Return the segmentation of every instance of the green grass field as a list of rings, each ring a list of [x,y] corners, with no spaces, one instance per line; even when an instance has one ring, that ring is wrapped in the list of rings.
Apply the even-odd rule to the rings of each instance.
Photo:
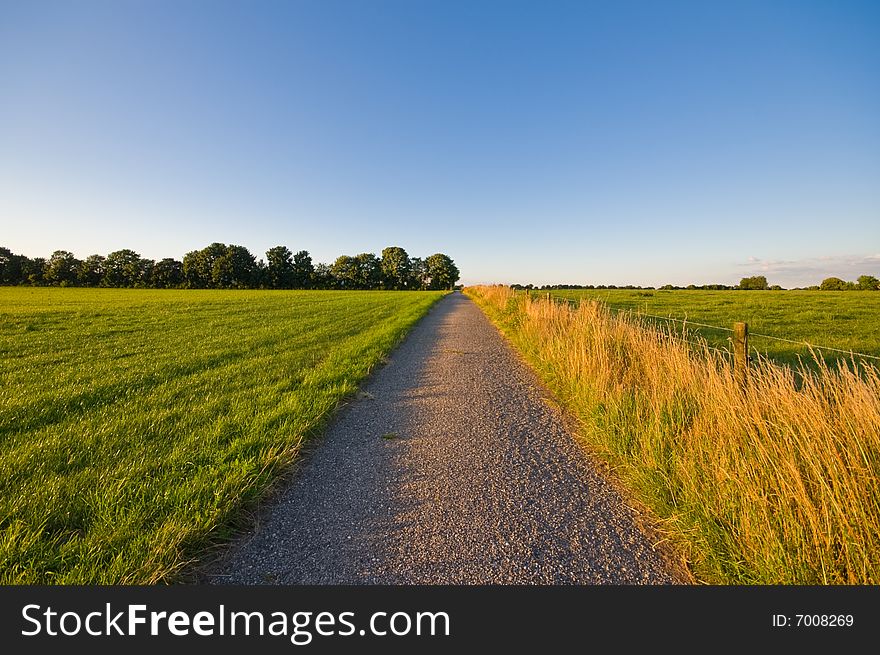
[[[183,291],[27,288],[0,288],[0,583],[148,583],[172,580],[207,547],[228,535],[245,508],[265,494],[272,482],[296,457],[303,439],[320,428],[332,411],[443,293],[439,292],[389,292]]]
[[[621,290],[552,290],[552,297],[578,300],[583,298],[601,300],[614,309],[674,318],[730,328],[735,321],[747,321],[751,333],[750,348],[779,362],[795,364],[799,355],[807,364],[813,360],[809,348],[801,344],[788,343],[757,336],[763,334],[816,345],[880,356],[880,292],[862,291],[835,292],[795,291],[761,291]],[[729,332],[690,325],[689,331],[706,339],[710,346],[727,349]],[[819,351],[829,365],[848,355],[828,350]],[[683,324],[676,322],[656,321],[680,330]],[[532,291],[534,296],[544,293]]]

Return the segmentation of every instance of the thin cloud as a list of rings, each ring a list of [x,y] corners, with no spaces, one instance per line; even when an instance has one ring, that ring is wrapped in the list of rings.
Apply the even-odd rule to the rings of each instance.
[[[838,277],[848,280],[854,280],[860,275],[868,274],[875,275],[880,274],[880,254],[861,255],[823,256],[793,260],[767,260],[752,256],[746,261],[737,264],[737,268],[753,275],[762,274],[768,277],[768,281],[786,286],[808,286],[818,284],[827,277]]]

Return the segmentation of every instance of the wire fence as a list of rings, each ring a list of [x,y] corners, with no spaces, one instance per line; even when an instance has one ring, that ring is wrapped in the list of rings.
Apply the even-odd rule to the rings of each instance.
[[[755,337],[793,344],[814,351],[828,351],[875,361],[880,361],[880,356],[849,350],[815,344],[805,341],[770,335],[749,331],[749,337]],[[731,328],[693,321],[670,316],[662,316],[639,311],[628,308],[615,308],[600,300],[609,310],[617,314],[622,313],[657,320],[679,323],[686,327],[697,327],[731,333],[735,331]],[[572,308],[578,307],[581,301],[569,298],[560,297],[547,293],[546,297],[554,302],[567,304]],[[705,338],[700,335],[704,340],[700,342],[685,340],[689,344],[701,347],[705,347],[723,354],[732,354],[730,350],[715,347],[706,343]]]

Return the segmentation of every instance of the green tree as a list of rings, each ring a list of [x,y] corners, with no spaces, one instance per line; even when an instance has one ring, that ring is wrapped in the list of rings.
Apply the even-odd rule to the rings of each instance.
[[[10,264],[15,256],[9,248],[0,247],[0,283],[7,284],[12,283],[11,269]]]
[[[153,270],[155,266],[155,261],[147,258],[141,258],[140,263],[140,272],[139,276],[140,278],[136,286],[148,288],[152,286]]]
[[[97,253],[88,257],[80,263],[77,272],[77,280],[80,285],[85,286],[99,286],[105,275],[105,258]]]
[[[739,285],[739,289],[746,290],[769,290],[769,285],[766,276],[754,276],[750,277],[742,278]]]
[[[330,273],[333,279],[335,288],[346,289],[355,289],[359,288],[360,279],[358,263],[356,258],[346,255],[342,255],[337,258],[330,268]]]
[[[381,262],[375,254],[371,253],[361,253],[354,258],[356,262],[358,271],[357,274],[358,287],[362,289],[376,289],[380,288],[382,281],[382,275]]]
[[[385,288],[396,289],[405,289],[410,278],[410,261],[407,252],[402,248],[394,246],[383,249],[381,255],[381,267],[383,279],[383,284]]]
[[[440,253],[436,253],[425,260],[426,267],[431,289],[452,289],[459,279],[460,273],[458,269],[451,258],[444,254]]]
[[[333,288],[333,278],[328,265],[324,263],[319,263],[314,266],[312,280],[312,287],[316,289],[322,289]]]
[[[172,258],[164,258],[153,265],[151,276],[151,285],[156,288],[179,288],[183,283],[184,279],[182,262],[176,260]]]
[[[4,247],[0,247],[0,284],[21,284],[27,281],[27,277],[24,272],[26,257],[16,254]]]
[[[850,283],[836,277],[830,277],[823,280],[818,288],[824,291],[838,291],[847,290]]]
[[[256,265],[254,283],[254,287],[263,289],[270,288],[268,270],[266,263],[262,259],[256,260]]]
[[[293,257],[293,287],[297,289],[302,289],[311,288],[314,282],[315,271],[309,251],[301,250],[296,253]]]
[[[69,286],[77,283],[77,270],[81,262],[69,251],[57,250],[52,255],[47,263],[44,278],[47,283],[62,286]]]
[[[406,287],[413,289],[422,290],[428,288],[430,279],[426,263],[424,259],[417,257],[410,258],[410,281]]]
[[[46,259],[38,257],[33,259],[25,257],[22,263],[22,282],[33,285],[40,285],[44,284],[44,275],[47,264]]]
[[[205,288],[208,282],[202,278],[199,262],[200,256],[200,251],[190,251],[184,255],[182,262],[185,288]]]
[[[214,273],[215,263],[227,254],[227,247],[224,243],[215,242],[200,250],[190,252],[185,255],[183,261],[183,268],[186,287],[191,288],[215,288]],[[218,275],[222,277],[222,272],[218,270]],[[225,267],[221,265],[221,269]]]
[[[152,266],[152,261],[142,259],[138,253],[129,249],[123,249],[108,254],[104,262],[104,277],[101,284],[111,287],[132,287],[145,286],[149,278],[149,270]]]
[[[290,289],[294,287],[294,273],[293,256],[290,250],[285,246],[280,245],[270,249],[266,252],[267,262],[268,286],[274,289]]]
[[[213,260],[212,269],[212,280],[214,288],[228,289],[235,288],[252,288],[257,285],[258,271],[255,258],[245,246],[229,245],[221,256]]]
[[[857,280],[857,285],[860,290],[880,290],[880,281],[877,277],[870,275],[861,275]]]

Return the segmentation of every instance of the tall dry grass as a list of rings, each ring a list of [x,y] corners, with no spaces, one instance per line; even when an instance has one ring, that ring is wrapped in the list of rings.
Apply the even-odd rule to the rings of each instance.
[[[472,287],[465,290],[504,331],[563,404],[582,423],[581,437],[610,461],[640,499],[655,512],[687,556],[698,579],[714,583],[799,584],[880,584],[880,371],[874,366],[854,362],[847,366],[791,369],[760,358],[752,364],[745,387],[739,383],[728,358],[705,347],[692,347],[680,335],[611,311],[601,304],[589,301],[573,308],[498,287]]]

